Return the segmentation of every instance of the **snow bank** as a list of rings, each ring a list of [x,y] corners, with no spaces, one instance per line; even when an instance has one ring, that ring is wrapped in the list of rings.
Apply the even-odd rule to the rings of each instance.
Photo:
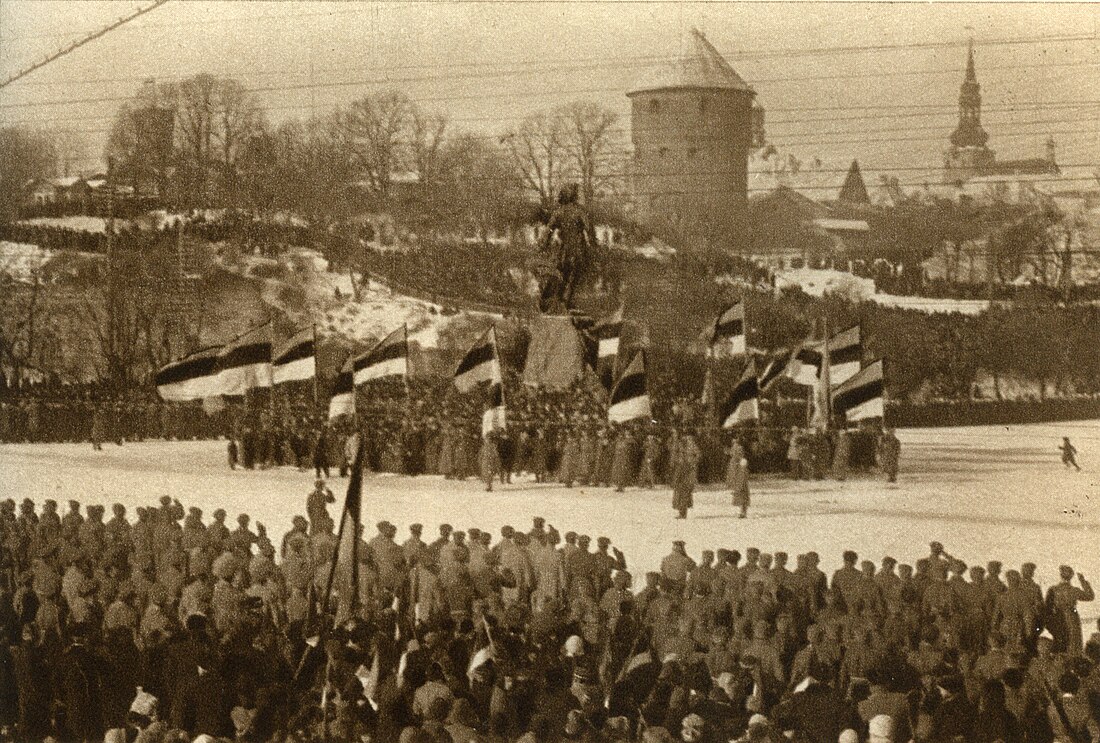
[[[809,296],[822,297],[827,295],[840,296],[855,302],[871,301],[882,306],[921,311],[928,313],[955,313],[967,315],[977,315],[987,310],[990,303],[986,300],[970,300],[894,295],[876,292],[875,281],[841,271],[821,269],[795,269],[776,272],[776,288],[798,287]]]
[[[0,241],[0,273],[5,275],[18,282],[32,282],[34,271],[40,269],[52,257],[53,253],[34,244]]]
[[[106,218],[83,215],[74,215],[62,217],[41,217],[23,220],[17,224],[52,227],[97,233],[104,233],[106,229]],[[116,224],[120,224],[122,220],[116,220]]]

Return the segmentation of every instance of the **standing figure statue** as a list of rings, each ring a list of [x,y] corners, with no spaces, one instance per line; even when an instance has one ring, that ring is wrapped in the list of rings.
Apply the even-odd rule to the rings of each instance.
[[[566,311],[571,307],[576,288],[584,279],[594,260],[597,247],[595,232],[585,209],[578,204],[578,184],[569,184],[559,191],[558,205],[550,217],[540,252],[552,261],[555,272],[545,279],[540,291],[539,307],[541,312]]]

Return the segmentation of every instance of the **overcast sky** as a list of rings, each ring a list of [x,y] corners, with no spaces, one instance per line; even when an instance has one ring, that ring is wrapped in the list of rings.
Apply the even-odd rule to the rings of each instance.
[[[755,90],[768,113],[768,137],[784,151],[841,165],[856,157],[869,169],[939,167],[955,118],[968,34],[973,33],[990,144],[1002,159],[1041,155],[1048,135],[1057,139],[1062,164],[1100,164],[1100,6],[1087,4],[629,3],[399,3],[213,2],[174,0],[0,91],[0,122],[49,126],[73,132],[73,171],[99,168],[103,143],[116,107],[147,78],[172,78],[204,72],[235,77],[256,93],[272,121],[321,113],[372,91],[395,87],[450,118],[454,128],[495,135],[535,110],[581,98],[599,101],[621,113],[623,136],[628,130],[626,91],[660,59],[675,56],[689,28],[697,25]],[[146,3],[0,0],[0,72],[5,76]]]

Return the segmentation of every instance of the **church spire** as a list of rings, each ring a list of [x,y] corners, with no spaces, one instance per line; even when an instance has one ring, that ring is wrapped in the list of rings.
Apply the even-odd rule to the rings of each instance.
[[[960,87],[959,106],[959,123],[950,138],[951,144],[957,147],[984,147],[988,139],[988,135],[981,126],[980,120],[981,110],[981,101],[980,86],[977,80],[973,49],[973,39],[971,38],[968,44],[967,68],[964,80]]]

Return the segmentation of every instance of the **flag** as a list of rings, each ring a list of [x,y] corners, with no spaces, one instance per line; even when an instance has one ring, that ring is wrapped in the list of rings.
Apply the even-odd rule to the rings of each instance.
[[[472,681],[478,669],[493,659],[493,650],[492,645],[488,645],[478,650],[471,659],[467,669],[467,677]]]
[[[721,428],[731,428],[740,423],[759,419],[759,388],[756,373],[755,362],[750,359],[739,381],[722,407],[720,412]]]
[[[506,412],[504,404],[502,382],[498,380],[491,383],[489,390],[489,401],[488,408],[484,411],[482,419],[482,437],[486,436],[491,432],[506,429]]]
[[[813,386],[817,384],[821,366],[823,361],[822,345],[820,341],[813,341],[808,339],[792,353],[783,375],[798,384],[805,386]]]
[[[842,384],[835,387],[832,392],[832,405],[834,413],[845,414],[847,422],[884,417],[884,359],[873,362]]]
[[[328,416],[330,420],[337,418],[343,415],[354,415],[355,409],[355,388],[353,376],[353,360],[350,356],[333,383],[330,398]]]
[[[635,353],[632,359],[612,389],[608,411],[608,421],[613,422],[623,422],[635,419],[652,417],[649,396],[647,390],[644,357],[641,351]]]
[[[600,320],[593,328],[597,346],[596,359],[596,371],[605,387],[609,390],[614,382],[623,325],[623,311],[621,306],[615,313]]]
[[[712,357],[721,358],[746,354],[746,332],[745,327],[744,304],[740,301],[725,309],[716,319],[713,325],[709,345],[709,350]]]
[[[848,329],[842,331],[831,337],[828,344],[830,383],[834,387],[848,380],[860,371],[862,359],[861,328],[858,324]]]
[[[270,337],[270,322],[250,331],[223,347],[218,357],[218,378],[221,395],[237,396],[244,395],[249,389],[272,386],[272,345]]]
[[[211,347],[193,353],[160,368],[155,376],[155,384],[159,395],[163,400],[176,402],[189,401],[220,395],[216,370],[217,361],[220,347]]]
[[[362,464],[363,446],[360,442],[353,460],[348,486],[337,533],[337,548],[332,560],[322,602],[322,615],[327,611],[332,594],[334,585],[347,589],[347,595],[339,595],[340,604],[336,614],[338,621],[353,614],[358,602],[358,553],[361,518]],[[347,363],[341,376],[351,379],[350,363]],[[339,582],[335,581],[338,569],[349,573],[341,576]]]
[[[467,353],[458,366],[454,375],[454,384],[461,392],[469,392],[482,382],[500,380],[501,376],[497,350],[497,344],[495,326],[487,331]]]
[[[353,363],[354,384],[358,386],[368,381],[393,376],[406,376],[408,372],[408,352],[407,325],[404,325],[391,333],[368,351],[356,358]]]
[[[763,371],[758,378],[758,389],[761,391],[768,391],[777,379],[783,377],[792,355],[789,351],[783,350],[773,354],[766,364]]]
[[[277,385],[285,382],[310,380],[316,377],[316,360],[315,333],[314,329],[310,328],[297,333],[273,352],[271,364],[271,373],[272,383]]]

